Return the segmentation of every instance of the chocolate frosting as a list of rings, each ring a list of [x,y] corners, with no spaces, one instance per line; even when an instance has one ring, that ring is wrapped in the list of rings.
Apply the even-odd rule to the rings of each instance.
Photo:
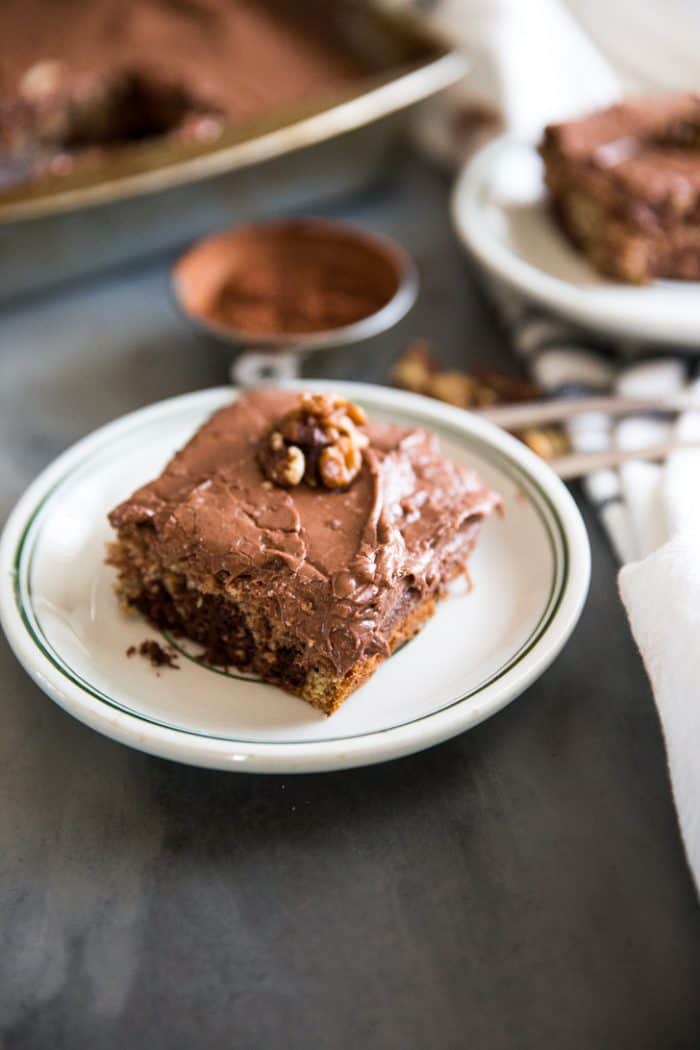
[[[673,131],[681,125],[697,125],[700,120],[700,95],[693,93],[681,93],[669,95],[633,98],[574,120],[550,125],[545,129],[546,140],[571,159],[592,159],[601,148],[616,143],[639,141],[661,141],[673,136]]]
[[[164,568],[185,574],[194,585],[210,590],[225,586],[266,604],[271,619],[284,623],[288,633],[341,673],[350,669],[358,656],[385,651],[402,601],[441,592],[447,579],[464,563],[480,520],[501,502],[472,472],[441,456],[436,438],[423,430],[370,421],[365,428],[370,440],[360,474],[347,490],[338,492],[301,485],[289,491],[266,482],[256,461],[256,446],[271,425],[298,402],[297,392],[260,389],[219,410],[173,458],[159,478],[141,488],[109,514],[110,523],[119,530],[142,526],[153,528],[155,547]]]

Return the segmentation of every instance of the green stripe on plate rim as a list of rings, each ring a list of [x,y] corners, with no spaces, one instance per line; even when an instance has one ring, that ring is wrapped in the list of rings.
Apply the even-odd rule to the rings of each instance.
[[[303,745],[321,746],[389,732],[423,721],[471,699],[503,677],[526,658],[544,635],[555,617],[563,599],[569,576],[569,548],[563,524],[548,494],[524,469],[481,439],[452,424],[430,420],[432,430],[457,439],[477,451],[480,456],[501,471],[526,492],[545,530],[554,565],[551,584],[543,612],[530,635],[508,661],[468,692],[448,700],[438,708],[409,721],[363,733],[331,738],[270,741],[213,735],[182,727],[147,715],[124,704],[95,687],[64,661],[43,632],[32,603],[31,574],[36,545],[41,533],[41,513],[70,477],[87,468],[113,441],[107,437],[79,463],[67,470],[39,500],[29,515],[18,542],[13,563],[15,603],[25,630],[41,653],[57,671],[86,694],[112,708],[144,723],[153,725],[187,736],[234,744],[248,744],[268,748]],[[415,425],[415,420],[410,413],[391,410],[390,416]],[[149,418],[131,432],[131,437],[156,422]],[[193,415],[191,407],[178,409],[184,421]],[[200,664],[202,669],[220,674],[227,673]],[[558,545],[551,525],[554,520],[559,540]]]

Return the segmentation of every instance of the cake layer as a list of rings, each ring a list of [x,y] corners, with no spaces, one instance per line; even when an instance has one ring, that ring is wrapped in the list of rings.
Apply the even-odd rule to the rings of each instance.
[[[641,283],[658,278],[672,278],[694,280],[700,279],[700,223],[676,224],[667,228],[660,226],[650,229],[643,229],[620,220],[606,211],[598,195],[579,189],[570,189],[561,193],[555,201],[555,212],[563,228],[573,243],[583,251],[593,266],[602,273],[633,283]]]
[[[216,593],[205,593],[189,585],[185,577],[169,572],[159,579],[144,567],[153,567],[153,561],[145,560],[143,570],[127,544],[116,543],[111,546],[110,561],[120,572],[118,591],[126,607],[138,611],[156,628],[176,637],[185,637],[201,646],[201,659],[206,664],[250,673],[299,697],[330,715],[343,700],[369,677],[383,659],[416,634],[435,611],[436,598],[428,596],[419,601],[401,601],[396,609],[395,624],[388,637],[386,652],[361,657],[342,674],[316,658],[313,647],[288,637],[284,626],[269,617],[265,605],[258,607],[249,595],[239,592],[239,602],[230,596],[230,589],[221,587]]]

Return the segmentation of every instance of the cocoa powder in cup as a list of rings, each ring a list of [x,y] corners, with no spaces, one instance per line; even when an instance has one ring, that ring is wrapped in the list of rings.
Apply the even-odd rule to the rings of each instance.
[[[182,259],[177,268],[180,295],[187,311],[216,325],[244,334],[248,338],[308,334],[343,328],[379,312],[397,293],[400,279],[398,269],[389,249],[361,231],[321,220],[293,220],[242,227],[203,241]]]

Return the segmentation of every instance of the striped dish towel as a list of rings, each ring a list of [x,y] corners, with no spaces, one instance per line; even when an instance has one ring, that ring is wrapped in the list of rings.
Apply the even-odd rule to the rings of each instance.
[[[626,348],[622,357],[620,351],[588,333],[547,313],[501,283],[485,278],[485,289],[509,335],[510,342],[537,387],[550,397],[581,397],[612,393],[632,397],[665,397],[679,393],[696,380],[699,360],[692,354]],[[666,537],[666,512],[659,499],[664,471],[663,465],[636,461],[615,469],[598,470],[582,480],[584,492],[597,511],[620,564],[640,560],[662,545]],[[654,414],[630,416],[616,422],[596,413],[578,416],[566,425],[573,450],[583,452],[598,452],[613,448],[636,449],[672,439],[679,421]]]
[[[571,442],[576,451],[603,451],[610,448],[634,449],[675,438],[699,446],[674,452],[663,465],[633,461],[616,470],[598,470],[582,480],[585,494],[597,510],[621,566],[618,583],[633,634],[651,682],[667,752],[670,779],[689,867],[700,893],[700,647],[700,458],[700,384],[698,358],[691,354],[643,352],[627,360],[591,336],[529,304],[511,290],[489,280],[488,289],[515,348],[536,384],[551,397],[571,397],[610,393],[636,397],[665,397],[687,390],[698,403],[698,410],[687,411],[675,418],[661,415],[636,415],[616,422],[599,414],[579,415],[567,425]]]

